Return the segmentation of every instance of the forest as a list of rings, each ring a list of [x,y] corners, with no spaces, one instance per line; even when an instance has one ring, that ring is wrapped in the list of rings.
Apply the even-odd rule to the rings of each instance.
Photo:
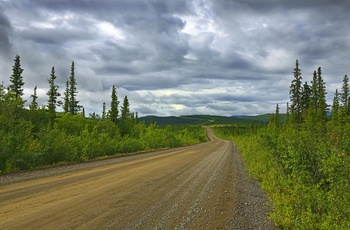
[[[326,102],[326,84],[323,79],[321,66],[313,72],[311,83],[303,82],[302,73],[297,59],[289,91],[290,101],[287,105],[287,110],[282,123],[278,103],[275,112],[268,125],[257,129],[251,129],[237,125],[229,126],[215,127],[215,133],[222,138],[234,140],[237,144],[252,177],[261,181],[261,186],[267,193],[271,201],[272,209],[270,216],[276,224],[286,229],[350,229],[350,107],[350,96],[349,79],[346,74],[343,78],[341,89],[335,91],[331,107]]]
[[[77,80],[75,76],[75,66],[73,61],[70,70],[70,75],[66,82],[66,87],[61,95],[59,87],[55,82],[57,78],[54,66],[48,75],[47,105],[38,105],[37,87],[34,88],[29,105],[23,98],[23,87],[25,83],[23,77],[23,71],[21,67],[20,56],[16,55],[12,69],[12,74],[10,78],[10,85],[0,84],[0,173],[7,173],[72,162],[78,162],[111,156],[121,155],[126,153],[147,151],[164,148],[169,148],[199,143],[207,140],[205,129],[198,125],[158,125],[154,122],[147,124],[139,121],[137,113],[131,113],[128,99],[126,95],[121,106],[117,94],[117,89],[113,84],[111,95],[110,107],[107,111],[106,102],[101,102],[102,114],[93,113],[86,117],[84,109],[77,99]],[[57,108],[62,106],[63,112],[57,112]]]

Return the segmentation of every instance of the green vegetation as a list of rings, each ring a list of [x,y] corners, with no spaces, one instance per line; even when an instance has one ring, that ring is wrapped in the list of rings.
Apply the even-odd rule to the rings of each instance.
[[[268,124],[271,114],[264,114],[266,115],[250,116],[227,117],[223,116],[203,115],[191,115],[175,117],[175,116],[164,117],[152,116],[148,116],[139,118],[139,120],[144,122],[148,124],[155,122],[160,125],[163,124],[197,124],[204,125],[227,124],[248,124],[263,125]],[[281,119],[284,120],[284,115],[281,115]]]
[[[22,98],[24,81],[22,76],[23,70],[20,66],[20,57],[17,54],[11,79],[11,86],[7,87],[0,83],[0,173],[12,172],[68,162],[78,162],[102,157],[118,155],[133,152],[146,151],[194,144],[207,141],[205,129],[198,125],[159,126],[154,122],[148,125],[138,121],[138,115],[130,112],[128,97],[125,97],[120,112],[118,107],[119,103],[115,86],[112,87],[111,104],[111,109],[106,113],[106,103],[103,102],[102,116],[94,113],[87,119],[84,114],[84,110],[80,113],[81,107],[76,99],[78,93],[74,62],[72,62],[70,77],[67,81],[62,104],[58,99],[59,95],[59,86],[55,84],[56,74],[53,66],[48,81],[49,85],[47,105],[40,107],[37,102],[38,98],[35,87],[29,109],[25,108],[25,102]],[[63,113],[56,112],[56,107],[63,105]]]
[[[286,229],[350,229],[350,137],[349,88],[347,74],[343,79],[343,85],[339,94],[336,90],[333,102],[331,116],[327,117],[328,107],[325,100],[326,88],[322,76],[321,68],[314,72],[311,85],[301,83],[301,71],[297,62],[290,90],[291,98],[291,105],[288,109],[284,123],[280,123],[279,108],[277,104],[275,113],[271,118],[269,124],[256,130],[246,128],[238,132],[239,126],[221,127],[214,127],[215,133],[222,138],[234,140],[238,145],[246,164],[252,176],[261,181],[263,189],[267,192],[273,204],[273,211],[270,215],[277,225],[282,226]]]

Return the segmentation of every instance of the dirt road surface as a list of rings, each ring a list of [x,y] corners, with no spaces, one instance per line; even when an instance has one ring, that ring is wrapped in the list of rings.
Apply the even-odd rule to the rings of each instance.
[[[51,168],[22,173],[4,175],[0,176],[0,229],[7,229],[276,229],[273,224],[266,216],[268,212],[266,195],[262,192],[258,183],[247,178],[243,166],[243,162],[234,143],[215,138],[212,132],[208,129],[208,135],[212,141],[198,145],[156,152],[81,164]]]

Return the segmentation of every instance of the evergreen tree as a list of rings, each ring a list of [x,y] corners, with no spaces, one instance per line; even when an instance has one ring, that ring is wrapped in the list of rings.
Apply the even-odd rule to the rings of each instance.
[[[68,79],[66,82],[66,86],[64,94],[64,98],[62,99],[64,99],[63,108],[64,112],[67,113],[69,112],[69,107],[70,109],[69,104],[69,82]]]
[[[309,111],[308,113],[311,120],[312,117],[312,119],[316,117],[319,101],[318,83],[317,73],[315,70],[313,73],[313,79],[311,82],[311,93],[310,100]]]
[[[29,109],[32,110],[36,110],[38,109],[38,105],[37,100],[38,99],[37,92],[37,86],[35,86],[33,94],[31,95],[32,101],[30,105],[29,104]]]
[[[126,135],[130,133],[131,127],[131,116],[130,112],[129,103],[127,96],[125,96],[124,99],[123,104],[121,108],[120,128],[122,136],[123,135]]]
[[[331,118],[331,119],[335,124],[335,126],[338,122],[338,118],[340,102],[340,97],[338,91],[338,90],[337,88],[334,96],[332,107]]]
[[[327,119],[327,110],[328,106],[326,102],[326,88],[325,83],[321,75],[322,74],[321,67],[319,67],[317,71],[317,89],[318,93],[317,112],[317,121],[324,123]]]
[[[51,125],[52,124],[53,124],[56,112],[56,108],[60,103],[57,99],[60,95],[60,93],[58,91],[59,86],[55,84],[56,76],[54,67],[52,67],[50,77],[48,80],[49,86],[49,90],[46,95],[48,96],[47,106],[50,118]]]
[[[291,105],[290,104],[291,112],[291,118],[293,122],[297,123],[301,123],[301,113],[302,109],[301,107],[302,87],[302,77],[301,70],[299,67],[299,63],[297,59],[296,61],[296,65],[293,72],[294,76],[294,78],[291,83],[290,89],[290,93]]]
[[[128,117],[130,114],[129,102],[127,96],[125,96],[124,99],[123,104],[121,108],[121,117],[124,118]]]
[[[106,119],[106,105],[104,101],[103,103],[102,114],[102,118],[103,120]]]
[[[343,79],[343,82],[341,92],[341,107],[343,112],[348,115],[350,114],[350,94],[349,79],[347,75],[345,75]]]
[[[307,112],[309,108],[310,104],[311,94],[312,94],[310,86],[309,86],[306,81],[305,84],[303,86],[301,100],[301,110],[303,121],[307,116]]]
[[[23,94],[24,95],[22,86],[23,87],[24,85],[22,73],[23,73],[23,69],[21,68],[20,57],[19,55],[16,55],[14,60],[14,64],[12,70],[14,71],[13,72],[10,78],[11,83],[9,87],[10,91],[12,91],[15,100],[18,100],[19,103],[18,104],[20,108],[23,108],[24,106],[25,101],[22,98]]]
[[[23,71],[23,70],[21,67],[20,60],[20,56],[18,55],[17,54],[14,60],[13,71],[13,72],[10,78],[11,83],[10,86],[10,90],[12,90],[13,91],[16,98],[16,99],[22,96],[23,96],[23,90],[22,88],[24,84],[22,75]]]
[[[76,86],[77,84],[75,76],[75,69],[74,62],[72,62],[71,67],[71,72],[69,80],[69,104],[68,102],[69,108],[69,113],[72,115],[76,115],[78,111],[79,111],[81,107],[77,104],[80,102],[76,100],[76,96],[78,92]]]
[[[119,111],[118,109],[119,103],[116,90],[116,88],[113,84],[111,98],[111,104],[109,114],[110,119],[113,123],[117,124],[118,122]]]

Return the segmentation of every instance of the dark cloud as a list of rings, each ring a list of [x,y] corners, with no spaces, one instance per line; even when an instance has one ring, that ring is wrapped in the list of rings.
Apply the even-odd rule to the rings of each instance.
[[[11,24],[8,18],[5,14],[3,9],[0,5],[0,53],[5,56],[8,55],[11,49],[11,45],[12,46],[10,41],[9,34],[10,33],[12,29]]]
[[[19,32],[21,38],[26,40],[30,40],[38,44],[39,44],[45,48],[49,45],[60,46],[68,41],[73,41],[77,42],[95,39],[93,32],[89,32],[83,29],[84,28],[78,29],[67,29],[63,28],[59,29],[55,28],[38,28],[34,30],[31,28],[26,29],[28,30],[23,30]]]
[[[88,112],[101,112],[103,100],[109,105],[111,85],[117,86],[120,99],[128,95],[132,109],[138,110],[140,115],[216,114],[220,115],[253,114],[273,112],[276,103],[282,104],[281,109],[289,99],[288,93],[295,61],[299,58],[304,80],[310,82],[313,70],[322,65],[324,79],[329,87],[327,96],[331,97],[335,88],[340,88],[342,77],[348,72],[350,24],[347,19],[350,3],[346,1],[312,0],[308,1],[248,0],[102,0],[61,0],[20,0],[18,1],[2,1],[0,8],[0,51],[2,59],[0,80],[8,84],[13,59],[16,53],[20,55],[24,70],[25,90],[25,97],[29,98],[35,85],[39,86],[39,102],[46,102],[47,80],[53,65],[56,69],[57,81],[62,91],[69,76],[71,62],[75,61],[79,95],[79,99]]]

